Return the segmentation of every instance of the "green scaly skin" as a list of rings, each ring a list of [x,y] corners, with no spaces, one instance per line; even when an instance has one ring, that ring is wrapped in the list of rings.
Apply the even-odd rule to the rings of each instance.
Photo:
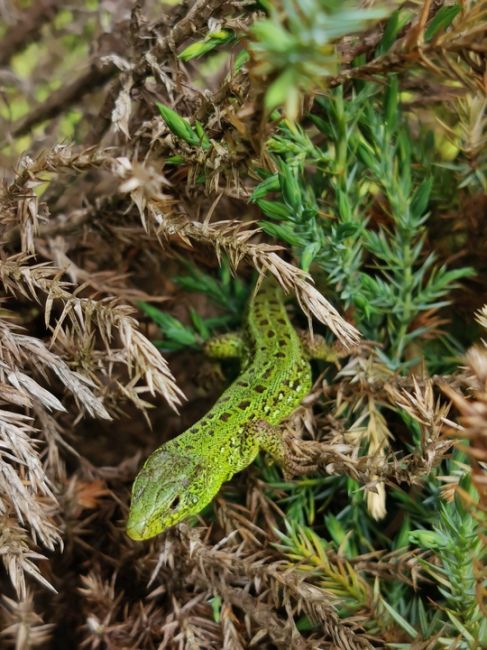
[[[149,539],[190,516],[198,514],[215,496],[223,483],[252,463],[259,451],[263,449],[281,463],[285,460],[285,447],[278,427],[296,408],[311,388],[312,380],[309,358],[299,336],[289,320],[284,304],[282,292],[274,281],[265,280],[260,289],[250,302],[242,335],[226,335],[207,345],[207,351],[213,356],[227,357],[240,356],[242,360],[242,373],[221,396],[210,411],[189,429],[174,439],[164,444],[151,454],[134,482],[127,531],[128,535],[135,540]]]

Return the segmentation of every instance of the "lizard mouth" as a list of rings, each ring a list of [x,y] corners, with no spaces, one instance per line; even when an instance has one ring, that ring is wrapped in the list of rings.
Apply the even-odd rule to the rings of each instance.
[[[128,536],[132,539],[136,541],[140,541],[149,538],[146,532],[147,524],[146,520],[140,520],[136,521],[130,516],[127,523],[126,531]]]
[[[177,521],[177,516],[170,517],[166,514],[164,526],[161,522],[161,518],[162,514],[159,509],[154,509],[143,514],[130,510],[126,526],[127,535],[133,540],[138,541],[147,540],[161,533],[172,524],[172,522]],[[179,505],[180,496],[174,496],[171,506],[176,507]]]
[[[157,535],[160,531],[154,518],[150,516],[146,517],[139,517],[129,513],[126,529],[127,534],[132,540],[139,541],[146,540]]]

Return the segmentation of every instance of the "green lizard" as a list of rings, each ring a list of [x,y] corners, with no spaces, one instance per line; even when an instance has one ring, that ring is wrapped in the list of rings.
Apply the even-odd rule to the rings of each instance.
[[[278,427],[296,408],[311,388],[312,380],[309,350],[290,322],[284,305],[282,291],[274,280],[264,280],[260,289],[249,302],[243,334],[226,334],[206,343],[206,352],[211,356],[223,358],[240,357],[242,365],[242,373],[225,391],[207,414],[185,432],[161,446],[150,455],[133,484],[131,504],[126,532],[133,540],[144,540],[154,536],[191,515],[198,514],[215,496],[223,483],[252,463],[261,448],[281,464],[285,462],[285,445]],[[322,345],[314,343],[313,356],[331,360],[329,347],[322,340]]]

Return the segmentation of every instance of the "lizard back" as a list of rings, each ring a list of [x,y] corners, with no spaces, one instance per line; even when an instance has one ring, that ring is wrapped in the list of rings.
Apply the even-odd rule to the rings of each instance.
[[[310,389],[312,381],[309,362],[304,353],[300,339],[288,317],[283,299],[282,291],[274,280],[265,280],[254,298],[249,303],[243,332],[246,350],[241,374],[222,394],[208,413],[181,436],[173,440],[175,444],[184,443],[186,450],[190,444],[193,450],[213,458],[223,453],[232,475],[253,461],[258,451],[258,445],[246,434],[254,422],[263,421],[271,425],[280,424],[299,404]]]

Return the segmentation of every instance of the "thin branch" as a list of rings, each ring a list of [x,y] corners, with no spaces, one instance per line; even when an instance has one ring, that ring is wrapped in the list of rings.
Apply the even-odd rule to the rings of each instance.
[[[65,85],[53,93],[41,104],[15,123],[10,130],[10,137],[18,137],[27,133],[35,126],[46,120],[57,116],[69,106],[79,101],[83,96],[96,90],[114,76],[119,74],[123,71],[112,61],[107,61],[102,64],[98,63],[94,64],[71,83]],[[197,0],[191,9],[170,31],[167,36],[162,38],[139,59],[132,72],[134,79],[140,82],[149,74],[159,75],[162,60],[165,55],[172,51],[193,33],[204,26],[215,11],[221,8],[222,4],[220,0]]]
[[[61,0],[36,0],[29,9],[19,14],[18,19],[15,24],[10,26],[6,34],[3,36],[0,48],[0,66],[6,66],[12,57],[17,53],[33,43],[40,37],[42,28],[44,24],[52,20],[59,10],[63,8],[66,3]]]
[[[116,73],[120,71],[112,62],[101,65],[93,65],[72,82],[64,85],[60,88],[52,93],[45,101],[14,123],[9,132],[9,137],[14,138],[22,136],[29,132],[32,128],[48,119],[56,117],[68,107],[77,102],[86,94],[95,91]]]

